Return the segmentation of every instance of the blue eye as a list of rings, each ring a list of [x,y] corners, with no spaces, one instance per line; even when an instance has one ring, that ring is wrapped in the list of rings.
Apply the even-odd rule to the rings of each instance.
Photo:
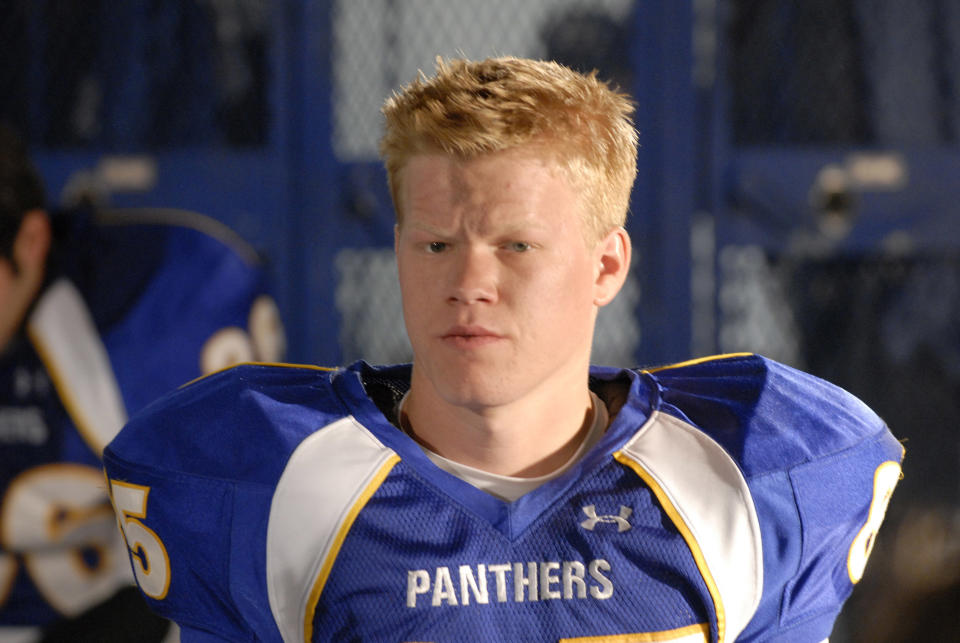
[[[439,241],[432,241],[427,246],[427,252],[435,254],[440,253],[444,251],[447,247],[447,243]]]
[[[530,250],[531,246],[528,242],[516,241],[507,244],[507,248],[512,251],[517,252],[525,252]]]

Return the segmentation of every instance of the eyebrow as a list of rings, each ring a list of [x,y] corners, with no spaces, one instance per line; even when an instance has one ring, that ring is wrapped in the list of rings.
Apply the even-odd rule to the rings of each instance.
[[[404,226],[411,231],[420,232],[435,236],[450,236],[438,228],[432,225],[420,222],[414,222],[409,220],[409,218],[404,221]]]
[[[530,217],[518,222],[511,222],[500,228],[494,228],[492,232],[486,231],[480,234],[492,234],[498,237],[510,237],[515,236],[522,237],[533,232],[539,232],[551,229],[550,224]],[[403,223],[410,231],[445,238],[456,236],[457,232],[450,233],[436,226],[423,222],[415,222],[408,219]]]

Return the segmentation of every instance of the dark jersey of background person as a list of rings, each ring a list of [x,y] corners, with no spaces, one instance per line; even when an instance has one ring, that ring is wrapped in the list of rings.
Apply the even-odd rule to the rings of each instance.
[[[0,355],[0,530],[0,638],[21,628],[47,627],[47,640],[160,640],[168,624],[145,610],[139,597],[125,589],[133,585],[126,553],[107,497],[100,461],[102,449],[135,410],[189,380],[238,361],[278,359],[283,351],[283,332],[256,253],[229,230],[211,219],[182,210],[130,210],[74,211],[52,215],[54,239],[43,288],[20,331]]]

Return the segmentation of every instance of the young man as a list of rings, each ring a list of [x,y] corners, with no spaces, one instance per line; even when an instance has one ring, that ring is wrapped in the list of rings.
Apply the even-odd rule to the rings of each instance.
[[[118,533],[102,476],[101,451],[125,423],[128,414],[186,381],[240,360],[277,358],[283,337],[272,299],[265,293],[262,273],[251,250],[213,222],[194,214],[152,211],[47,213],[41,182],[21,142],[11,130],[0,128],[0,643],[35,641],[160,641],[169,625],[148,611],[134,588],[124,544]]]
[[[374,367],[361,362],[344,369],[245,365],[199,381],[156,403],[127,426],[104,453],[110,488],[140,587],[156,610],[180,623],[187,641],[734,641],[822,641],[860,575],[899,472],[902,449],[879,418],[852,396],[819,380],[751,354],[720,356],[647,372],[589,366],[589,353],[597,309],[613,300],[628,270],[631,243],[623,228],[638,146],[627,100],[597,80],[552,63],[506,58],[440,63],[435,77],[415,82],[387,102],[383,150],[397,215],[395,243],[407,330],[415,353],[412,366]]]

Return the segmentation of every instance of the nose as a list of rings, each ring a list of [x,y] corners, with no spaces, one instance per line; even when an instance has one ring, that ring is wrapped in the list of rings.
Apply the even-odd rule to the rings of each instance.
[[[497,276],[498,268],[496,258],[488,248],[462,247],[457,254],[452,270],[448,302],[459,304],[492,303],[497,299]]]

